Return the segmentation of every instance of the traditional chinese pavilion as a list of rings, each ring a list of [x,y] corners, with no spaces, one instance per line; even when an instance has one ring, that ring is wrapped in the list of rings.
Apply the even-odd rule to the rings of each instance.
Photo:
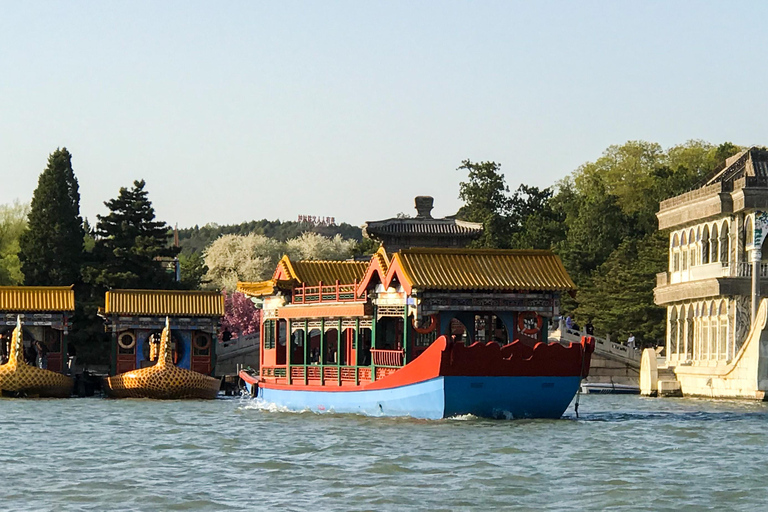
[[[106,319],[107,328],[112,334],[112,353],[111,376],[155,364],[158,356],[161,333],[166,324],[166,317],[169,317],[173,364],[180,368],[192,370],[207,375],[212,375],[215,362],[215,350],[220,320],[224,313],[224,300],[221,293],[202,291],[138,290],[111,290],[106,293],[104,308],[100,309],[100,315]]]
[[[548,251],[528,250],[489,250],[426,248],[403,249],[390,256],[382,247],[368,262],[336,261],[291,261],[286,255],[279,263],[271,280],[257,283],[238,283],[238,290],[250,296],[264,297],[262,323],[261,378],[289,383],[298,382],[323,386],[358,385],[361,381],[381,378],[408,364],[423,352],[441,335],[447,335],[468,346],[475,342],[497,342],[499,347],[521,339],[531,348],[539,341],[547,341],[547,319],[559,313],[560,293],[574,291],[575,286],[557,256]]]
[[[50,371],[63,372],[66,367],[65,361],[67,350],[68,323],[75,310],[74,290],[72,286],[51,287],[31,286],[2,286],[0,290],[0,334],[3,338],[3,342],[10,339],[10,335],[17,324],[17,316],[23,321],[23,338],[25,347],[36,341],[42,342],[48,349],[47,366]]]
[[[433,218],[431,214],[434,202],[432,196],[417,196],[414,201],[417,212],[416,217],[399,217],[376,221],[367,221],[363,227],[363,235],[377,241],[390,253],[414,247],[432,248],[436,247],[455,248],[465,247],[482,234],[483,224],[464,221],[453,218]]]

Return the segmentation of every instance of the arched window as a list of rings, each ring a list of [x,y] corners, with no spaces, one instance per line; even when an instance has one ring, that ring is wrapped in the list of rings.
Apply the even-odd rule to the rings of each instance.
[[[710,348],[710,359],[717,359],[717,347],[719,342],[718,335],[717,310],[715,303],[713,301],[710,305],[708,312],[708,319],[710,326],[709,346]]]
[[[687,255],[687,233],[683,231],[681,239],[681,270],[686,270],[688,266],[687,261],[688,256]]]
[[[710,239],[710,258],[711,262],[717,262],[719,254],[718,241],[718,231],[717,224],[713,224]]]
[[[728,328],[727,305],[726,300],[721,300],[719,308],[719,338],[720,342],[719,351],[719,359],[728,359]]]
[[[695,232],[691,227],[689,234],[689,240],[688,240],[690,248],[689,252],[690,256],[689,262],[689,266],[694,266],[696,263],[696,245]]]
[[[673,306],[669,310],[669,344],[667,352],[668,355],[674,354],[677,350],[678,340],[678,317],[677,308]]]
[[[710,350],[709,349],[709,322],[707,317],[705,311],[708,311],[705,304],[705,307],[700,310],[701,333],[700,340],[700,344],[702,348],[702,353],[703,359],[709,359]]]
[[[709,229],[708,226],[705,226],[702,233],[701,244],[701,261],[703,265],[709,263],[710,255],[710,251],[709,247],[710,239]]]
[[[730,243],[729,238],[729,225],[727,221],[724,221],[721,228],[719,240],[720,252],[720,256],[719,260],[723,263],[727,263],[730,261],[729,254]]]
[[[685,323],[685,347],[692,346],[695,339],[693,332],[694,325],[693,316],[693,307],[688,307],[688,317]],[[679,348],[687,351],[684,346]]]
[[[679,237],[677,233],[674,233],[672,240],[671,265],[671,271],[675,272],[680,270],[680,262]]]

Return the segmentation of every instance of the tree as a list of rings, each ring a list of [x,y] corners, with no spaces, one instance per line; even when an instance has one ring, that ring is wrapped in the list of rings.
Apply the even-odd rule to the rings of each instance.
[[[289,240],[285,243],[285,251],[292,260],[342,260],[350,257],[356,244],[355,240],[347,239],[343,239],[339,233],[332,238],[328,238],[317,233],[311,232],[306,232],[297,237]]]
[[[97,215],[98,222],[95,231],[96,243],[93,251],[94,261],[85,272],[88,281],[103,288],[137,288],[142,289],[155,288],[164,289],[176,287],[173,274],[162,263],[162,259],[171,259],[178,254],[179,249],[169,245],[170,229],[166,223],[155,220],[155,213],[145,188],[145,180],[135,181],[131,189],[121,188],[118,197],[104,203],[111,212],[105,216]]]
[[[477,247],[498,248],[509,247],[512,232],[510,220],[511,201],[507,195],[509,191],[499,164],[490,161],[475,163],[465,159],[457,170],[463,170],[468,172],[468,180],[460,183],[459,197],[465,203],[456,215],[463,220],[482,223],[484,227],[482,236],[472,244]]]
[[[58,149],[49,156],[47,168],[40,175],[32,200],[28,217],[28,230],[23,233],[19,240],[19,256],[25,284],[30,285],[71,285],[80,281],[80,266],[82,261],[84,236],[83,223],[79,210],[79,188],[71,164],[71,154],[65,148]]]
[[[258,281],[268,279],[272,274],[278,261],[284,252],[283,244],[276,240],[260,235],[250,234],[245,236],[239,235],[223,235],[211,244],[204,252],[205,264],[208,270],[204,277],[204,281],[217,288],[234,291],[238,281]]]
[[[665,310],[655,305],[653,301],[653,290],[656,283],[656,274],[667,267],[667,236],[663,233],[657,231],[647,235],[641,239],[629,239],[624,241],[597,270],[590,285],[580,292],[578,308],[576,312],[580,319],[587,320],[591,319],[598,333],[609,333],[616,339],[625,339],[632,332],[641,342],[652,342],[664,339],[665,323]]]
[[[259,331],[260,314],[260,310],[256,309],[251,300],[241,293],[237,292],[228,293],[225,291],[221,291],[225,298],[225,315],[222,321],[222,328],[230,333],[234,338],[249,334]]]
[[[179,259],[181,279],[181,287],[192,290],[200,288],[204,281],[204,277],[208,270],[202,255],[196,252],[189,253],[182,251],[179,255]]]
[[[29,206],[15,201],[13,204],[0,206],[0,285],[17,285],[22,283],[24,279],[21,269],[21,264],[18,255],[20,249],[19,241],[27,226],[27,218],[29,211]]]
[[[521,184],[511,198],[512,211],[511,220],[513,231],[510,247],[522,249],[550,249],[566,237],[564,224],[565,215],[557,206],[558,202],[553,200],[554,189],[550,187],[543,189],[532,186]]]

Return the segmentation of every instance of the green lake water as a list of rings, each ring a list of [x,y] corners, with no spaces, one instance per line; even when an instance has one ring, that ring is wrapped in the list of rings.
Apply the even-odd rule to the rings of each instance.
[[[0,399],[0,510],[139,510],[249,511],[402,510],[768,510],[768,406],[762,403],[689,399],[653,399],[630,396],[587,396],[582,396],[579,420],[570,407],[562,420],[489,421],[470,417],[437,421],[281,412],[250,399],[223,399],[212,401],[170,401],[83,399],[57,400]]]

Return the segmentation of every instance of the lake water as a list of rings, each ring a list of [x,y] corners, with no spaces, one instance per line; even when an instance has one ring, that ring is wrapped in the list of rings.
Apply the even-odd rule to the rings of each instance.
[[[248,399],[224,399],[212,401],[170,401],[83,399],[57,400],[0,400],[0,510],[213,510],[315,510],[534,510],[765,510],[768,506],[768,405],[750,402],[587,395],[581,397],[580,420],[570,407],[563,420],[495,421],[472,418],[430,421],[279,412]]]

